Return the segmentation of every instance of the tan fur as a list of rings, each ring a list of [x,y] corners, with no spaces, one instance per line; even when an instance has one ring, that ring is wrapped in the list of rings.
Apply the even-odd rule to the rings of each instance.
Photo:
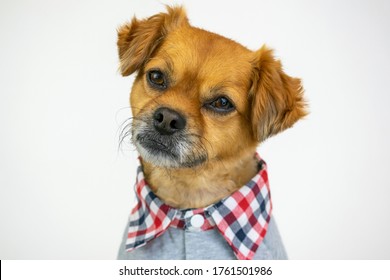
[[[281,63],[273,58],[272,51],[264,47],[254,52],[227,38],[191,26],[182,7],[167,7],[168,11],[140,21],[135,18],[118,29],[118,46],[121,73],[125,76],[138,72],[130,97],[132,112],[135,120],[144,120],[150,118],[155,110],[162,106],[171,108],[185,116],[187,123],[186,127],[192,147],[191,158],[207,158],[203,163],[192,167],[172,167],[157,166],[152,162],[143,161],[145,175],[154,192],[166,203],[175,207],[184,208],[204,207],[228,196],[250,180],[256,173],[256,162],[254,155],[259,142],[288,128],[305,115],[303,92],[299,79],[289,77],[283,72]],[[205,109],[204,103],[222,94],[234,102],[235,110],[227,115],[218,115]],[[152,69],[161,69],[170,74],[170,82],[166,90],[159,92],[148,85],[145,73]],[[133,125],[133,134],[141,125],[135,121]]]
[[[221,162],[217,160],[212,160],[198,168],[188,168],[176,170],[155,167],[150,163],[144,162],[144,170],[149,182],[151,182],[152,190],[169,205],[179,208],[193,208],[204,207],[216,202],[229,195],[250,180],[256,172],[256,163],[253,158],[253,152],[239,160],[235,159]]]

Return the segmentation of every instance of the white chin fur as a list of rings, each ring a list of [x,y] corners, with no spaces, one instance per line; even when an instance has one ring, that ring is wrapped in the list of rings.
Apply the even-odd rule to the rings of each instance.
[[[178,168],[182,165],[177,161],[167,156],[155,154],[151,152],[146,149],[141,145],[139,143],[135,143],[136,147],[139,153],[143,160],[157,166],[169,168]]]
[[[147,130],[146,124],[140,124],[133,132],[133,139],[135,139],[134,144],[143,160],[157,166],[168,168],[177,168],[192,167],[197,165],[203,162],[201,157],[197,161],[190,160],[198,157],[194,157],[192,149],[192,142],[188,140],[177,141],[171,151],[176,156],[170,156],[169,153],[165,154],[162,151],[161,153],[155,152],[146,148],[136,140],[138,135],[141,133],[145,133]]]

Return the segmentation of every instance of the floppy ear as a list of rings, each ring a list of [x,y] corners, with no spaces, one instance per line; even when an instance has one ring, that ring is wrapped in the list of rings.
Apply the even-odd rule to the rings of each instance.
[[[291,77],[284,73],[280,61],[274,59],[272,51],[264,46],[254,54],[254,74],[253,83],[250,94],[252,110],[251,115],[252,127],[255,138],[260,142],[290,127],[296,122],[307,114],[305,109],[306,105],[303,99],[303,90],[300,79]]]
[[[182,25],[188,24],[188,20],[183,7],[171,7],[167,6],[167,13],[161,13],[144,20],[139,20],[134,17],[130,23],[126,23],[118,28],[118,39],[117,43],[120,62],[120,71],[123,76],[127,76],[140,69],[146,60],[151,56],[153,52],[169,32]]]

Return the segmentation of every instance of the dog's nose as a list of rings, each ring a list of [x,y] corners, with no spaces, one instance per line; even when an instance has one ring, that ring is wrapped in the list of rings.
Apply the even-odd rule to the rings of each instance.
[[[163,107],[156,110],[153,116],[154,124],[154,126],[159,133],[163,135],[171,135],[180,130],[184,129],[186,124],[186,121],[184,117],[177,112],[171,109]]]

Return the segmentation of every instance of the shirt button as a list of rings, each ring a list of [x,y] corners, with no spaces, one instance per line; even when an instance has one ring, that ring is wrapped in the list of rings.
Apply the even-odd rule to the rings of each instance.
[[[193,216],[190,221],[192,227],[197,228],[201,228],[204,223],[204,219],[202,215],[198,214],[197,214]]]

